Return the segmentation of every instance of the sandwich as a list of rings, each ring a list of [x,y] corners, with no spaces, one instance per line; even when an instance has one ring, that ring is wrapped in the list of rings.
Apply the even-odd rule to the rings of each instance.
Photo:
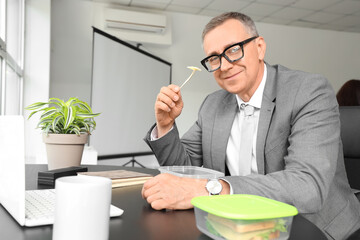
[[[210,233],[223,238],[233,240],[270,240],[279,238],[281,232],[285,232],[287,231],[284,219],[276,219],[254,220],[241,220],[227,219],[210,214],[208,214],[206,225]]]

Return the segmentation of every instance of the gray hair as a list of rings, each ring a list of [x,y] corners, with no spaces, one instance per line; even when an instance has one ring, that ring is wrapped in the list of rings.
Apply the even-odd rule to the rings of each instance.
[[[259,36],[255,25],[252,19],[248,16],[244,14],[237,12],[227,12],[217,16],[210,20],[210,21],[205,27],[202,34],[202,41],[203,41],[206,34],[218,26],[222,24],[226,21],[230,19],[234,19],[240,21],[244,26],[249,34],[253,36]]]

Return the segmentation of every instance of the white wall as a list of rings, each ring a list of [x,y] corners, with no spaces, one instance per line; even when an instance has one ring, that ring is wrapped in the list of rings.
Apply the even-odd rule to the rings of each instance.
[[[336,92],[345,81],[354,78],[360,78],[359,58],[360,54],[360,34],[286,26],[262,23],[257,23],[258,31],[265,39],[267,43],[267,49],[266,60],[271,64],[279,63],[288,67],[322,74],[327,76]],[[52,24],[51,41],[52,45],[51,60],[51,96],[62,97],[77,96],[87,98],[91,76],[92,26],[98,24],[94,14],[108,5],[89,1],[77,1],[63,0],[61,1],[52,1]],[[166,15],[171,19],[172,37],[172,46],[144,43],[144,49],[172,63],[173,67],[172,79],[174,84],[181,84],[191,72],[186,66],[200,66],[199,62],[204,56],[201,45],[201,32],[205,24],[209,21],[211,17],[177,13],[161,13]],[[219,88],[210,74],[204,70],[196,73],[191,81],[183,88],[182,93],[185,105],[183,112],[177,121],[181,135],[191,126],[196,119],[199,106],[206,95]]]
[[[59,92],[61,94],[60,98],[66,100],[70,97],[77,97],[82,100],[88,102],[90,101],[92,56],[92,35],[93,7],[92,2],[75,1],[71,0],[59,1],[52,1],[51,16],[52,27],[51,30],[51,66],[50,77],[51,81],[50,88],[50,97],[57,97]]]
[[[281,64],[291,68],[321,74],[328,78],[334,89],[336,91],[348,80],[355,78],[360,80],[360,47],[358,44],[360,41],[360,33],[352,33],[296,27],[283,26],[271,24],[257,23],[258,31],[265,39],[267,43],[267,47],[266,60],[272,64]]]

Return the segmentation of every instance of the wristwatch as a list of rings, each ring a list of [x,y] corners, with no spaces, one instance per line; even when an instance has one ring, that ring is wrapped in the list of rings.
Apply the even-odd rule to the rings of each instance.
[[[208,179],[208,181],[205,188],[206,188],[206,189],[209,193],[209,195],[218,195],[220,194],[222,190],[222,186],[219,180],[217,179]]]

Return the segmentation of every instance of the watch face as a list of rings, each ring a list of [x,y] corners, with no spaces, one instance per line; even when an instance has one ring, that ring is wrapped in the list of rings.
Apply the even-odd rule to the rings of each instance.
[[[222,188],[222,187],[221,183],[217,180],[209,180],[206,186],[206,188],[210,194],[211,195],[217,195],[221,192]]]

